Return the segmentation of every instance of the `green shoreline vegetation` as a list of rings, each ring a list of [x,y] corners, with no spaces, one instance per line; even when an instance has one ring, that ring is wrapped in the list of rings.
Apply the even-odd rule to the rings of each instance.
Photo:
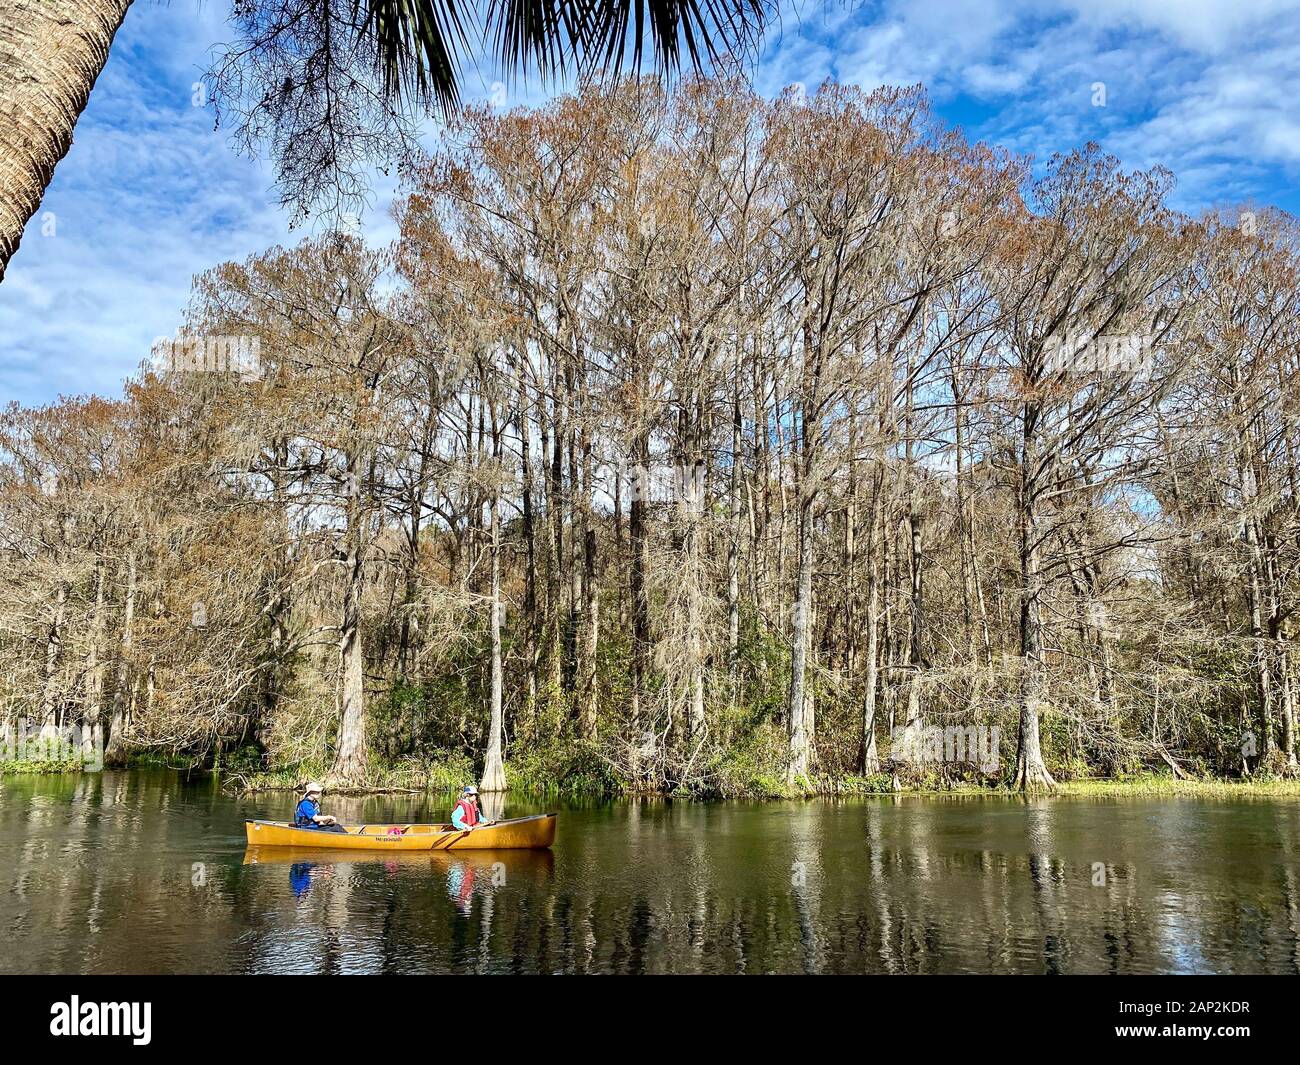
[[[733,799],[767,801],[883,795],[937,796],[975,799],[1021,796],[1009,783],[944,782],[936,778],[904,781],[884,773],[867,778],[851,776],[832,780],[810,780],[791,788],[777,776],[752,780],[735,790],[640,793],[642,797],[710,801]],[[1300,798],[1300,779],[1290,777],[1180,779],[1168,773],[1140,773],[1120,778],[1089,778],[1058,781],[1051,796],[1065,798],[1189,797],[1194,798]],[[363,795],[394,793],[453,794],[473,775],[470,762],[463,760],[422,766],[395,766],[372,773],[369,784],[336,788],[340,794]],[[225,791],[238,794],[297,793],[304,779],[321,775],[320,764],[270,771],[243,772],[228,766],[200,771],[216,778]],[[532,781],[511,770],[508,779],[510,793],[569,800],[631,798],[639,793],[607,788],[607,781],[581,780],[560,786]],[[0,774],[60,775],[80,773],[83,769],[76,761],[34,761],[0,760]],[[190,771],[194,767],[152,757],[131,759],[128,767]]]

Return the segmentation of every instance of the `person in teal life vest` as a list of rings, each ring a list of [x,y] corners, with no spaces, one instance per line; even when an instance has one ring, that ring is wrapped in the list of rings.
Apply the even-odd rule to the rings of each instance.
[[[296,808],[293,823],[295,827],[339,832],[346,831],[332,815],[320,815],[320,799],[323,789],[322,785],[316,782],[310,782],[305,786],[304,795]]]
[[[477,788],[471,784],[464,788],[462,796],[452,811],[451,821],[454,828],[463,831],[469,831],[476,827],[481,827],[493,824],[494,822],[483,819],[478,807],[477,799],[478,793]]]

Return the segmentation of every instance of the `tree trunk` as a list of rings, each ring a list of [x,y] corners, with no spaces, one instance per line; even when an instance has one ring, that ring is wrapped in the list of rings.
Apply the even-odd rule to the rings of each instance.
[[[518,428],[520,436],[521,464],[521,517],[526,553],[524,619],[525,633],[525,665],[527,685],[525,712],[529,720],[534,712],[537,698],[538,662],[536,536],[533,509],[533,478],[530,443],[530,422],[527,411],[527,388],[524,375],[524,363],[522,357],[519,362],[518,403]]]
[[[567,690],[576,694],[571,707],[581,731],[582,699],[578,691],[585,678],[586,665],[580,637],[584,630],[585,600],[582,559],[585,548],[585,509],[583,505],[578,456],[579,397],[571,364],[565,364],[565,391],[566,395],[564,449],[567,462],[567,487],[564,494],[566,515],[569,531],[568,551],[565,558],[568,577],[568,609],[565,631],[565,667],[564,680]]]
[[[1283,741],[1284,747],[1283,758],[1287,772],[1293,774],[1298,770],[1296,746],[1296,706],[1295,683],[1292,673],[1290,657],[1284,635],[1279,632],[1277,646],[1277,657],[1280,679],[1283,716]]]
[[[589,525],[584,534],[584,581],[586,600],[583,693],[583,703],[581,719],[581,731],[584,738],[595,739],[597,732],[599,697],[597,662],[599,646],[599,591],[597,567],[597,538],[595,528]]]
[[[132,0],[0,0],[0,280],[19,244],[26,222],[36,213],[56,167],[71,146],[73,130],[109,54],[111,44]]]
[[[86,706],[83,716],[85,729],[84,746],[86,752],[102,750],[102,713],[104,686],[104,655],[103,646],[106,628],[105,604],[106,564],[101,556],[96,559],[95,570],[96,599],[88,650]]]
[[[792,785],[808,775],[811,746],[811,736],[806,723],[807,698],[806,668],[808,655],[810,602],[812,594],[813,540],[811,498],[804,498],[799,509],[797,537],[799,546],[797,584],[793,615],[791,681],[788,707],[789,723],[789,757],[787,769],[787,784]]]
[[[366,777],[368,758],[364,697],[364,656],[362,622],[363,558],[363,516],[360,505],[360,488],[356,479],[359,466],[356,455],[348,454],[347,469],[350,494],[348,501],[345,558],[345,583],[342,626],[340,637],[341,672],[341,696],[340,721],[334,762],[330,774],[333,782],[346,785],[362,783]]]
[[[1245,522],[1246,536],[1249,553],[1247,592],[1252,650],[1255,666],[1260,715],[1259,765],[1270,768],[1274,758],[1272,729],[1273,713],[1273,694],[1269,650],[1264,631],[1260,572],[1262,565],[1258,533],[1254,519],[1249,517]]]
[[[551,452],[547,469],[547,506],[551,541],[550,546],[548,586],[548,700],[553,702],[561,696],[565,666],[562,590],[566,572],[566,555],[564,542],[563,468],[564,417],[560,375],[552,359],[552,391],[550,437]]]
[[[705,708],[703,613],[704,576],[701,564],[701,511],[706,505],[703,495],[703,482],[695,477],[702,467],[689,461],[679,474],[678,520],[683,531],[681,549],[685,570],[690,575],[688,581],[689,601],[686,612],[688,628],[687,651],[689,670],[687,724],[690,741],[698,746],[707,731]]]
[[[590,446],[584,434],[582,453],[582,487],[581,514],[583,533],[582,589],[585,600],[583,612],[583,644],[580,654],[582,665],[581,682],[580,733],[584,738],[595,739],[597,731],[599,693],[598,689],[597,658],[599,647],[599,595],[597,559],[597,536],[591,509],[592,478]]]
[[[654,736],[642,715],[648,669],[650,630],[649,605],[646,586],[647,552],[647,487],[645,483],[649,458],[649,435],[642,431],[634,444],[634,461],[637,471],[630,507],[629,532],[631,556],[629,570],[629,595],[631,602],[632,624],[630,732],[631,736],[630,775],[634,789],[641,785],[646,762],[654,757]]]
[[[1021,790],[1055,789],[1055,782],[1044,764],[1040,742],[1040,712],[1046,688],[1045,666],[1043,661],[1042,578],[1039,551],[1038,493],[1039,451],[1037,432],[1038,407],[1033,403],[1026,403],[1023,415],[1023,442],[1019,501],[1020,517],[1021,606],[1020,630],[1022,667],[1020,712],[1015,787]]]
[[[740,347],[737,343],[733,374],[731,464],[729,484],[729,534],[727,569],[728,575],[727,600],[728,622],[728,668],[730,680],[730,699],[733,706],[737,703],[739,694],[739,565],[742,510],[740,494],[741,488],[741,463],[742,429],[740,399]]]
[[[490,609],[491,669],[490,688],[490,710],[487,749],[480,789],[485,792],[504,792],[507,786],[503,760],[503,671],[501,629],[502,603],[501,599],[500,528],[500,489],[494,485],[490,505],[491,594]],[[493,410],[493,443],[494,457],[499,464],[500,440]]]
[[[913,358],[909,355],[904,420],[904,439],[905,475],[907,479],[907,570],[909,587],[908,666],[908,695],[906,727],[917,725],[921,720],[924,657],[922,649],[923,630],[923,571],[921,517],[917,502],[917,483],[918,473],[915,455],[915,433],[913,424],[915,367]]]
[[[415,613],[424,515],[424,502],[429,483],[429,468],[437,438],[439,406],[436,379],[431,374],[426,386],[427,406],[420,442],[418,468],[406,501],[409,524],[407,531],[407,549],[404,561],[404,583],[401,612],[397,672],[404,681],[410,677],[413,654],[413,644],[419,629],[418,617]]]
[[[60,577],[55,595],[54,610],[46,638],[42,702],[42,735],[52,735],[58,724],[56,717],[58,705],[57,692],[57,669],[62,642],[68,590],[65,581]]]
[[[125,735],[128,710],[129,684],[129,659],[132,646],[134,610],[136,587],[136,560],[134,551],[127,551],[127,584],[124,602],[123,631],[114,697],[114,703],[104,761],[106,766],[119,766],[125,764],[126,754]]]
[[[860,747],[860,771],[864,776],[878,773],[880,768],[875,723],[877,704],[879,640],[880,588],[879,561],[877,551],[877,532],[881,499],[883,492],[883,477],[877,474],[875,481],[868,544],[868,577],[864,692],[863,703],[862,733]]]

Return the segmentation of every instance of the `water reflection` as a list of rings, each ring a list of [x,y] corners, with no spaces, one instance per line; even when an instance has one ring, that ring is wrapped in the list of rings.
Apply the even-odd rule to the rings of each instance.
[[[551,878],[555,867],[552,851],[488,850],[460,852],[394,852],[375,857],[328,848],[312,848],[248,846],[244,852],[243,865],[287,865],[289,887],[295,901],[300,903],[317,887],[341,877],[349,890],[357,884],[372,886],[387,881],[390,893],[406,890],[398,878],[409,876],[415,880],[440,879],[445,885],[447,896],[462,919],[471,918],[477,900],[489,928],[493,894],[498,890],[512,887],[511,878],[528,877],[535,886]]]
[[[279,795],[240,801],[164,773],[107,773],[76,778],[5,778],[0,784],[0,972],[1031,972],[1300,972],[1300,804],[1290,801],[1251,802],[950,799],[892,796],[853,802],[697,805],[645,800],[564,809],[554,851],[352,853],[328,849],[245,847],[242,821],[279,813]],[[452,797],[381,797],[340,801],[337,807],[349,821],[434,821]],[[505,796],[503,817],[535,812],[539,805]]]
[[[315,863],[307,862],[296,862],[290,866],[290,886],[296,899],[300,900],[310,891],[312,874],[316,867]]]

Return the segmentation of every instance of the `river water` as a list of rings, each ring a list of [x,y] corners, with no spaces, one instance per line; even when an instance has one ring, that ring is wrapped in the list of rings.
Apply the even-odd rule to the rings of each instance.
[[[438,973],[459,972],[722,973],[1300,973],[1300,800],[875,797],[843,801],[700,804],[644,800],[573,806],[507,796],[502,816],[559,809],[554,851],[368,855],[245,847],[244,818],[288,818],[294,801],[287,793],[232,798],[207,779],[190,783],[167,771],[130,771],[63,777],[0,777],[0,973]],[[327,797],[325,808],[349,821],[445,821],[451,800],[423,796]]]

